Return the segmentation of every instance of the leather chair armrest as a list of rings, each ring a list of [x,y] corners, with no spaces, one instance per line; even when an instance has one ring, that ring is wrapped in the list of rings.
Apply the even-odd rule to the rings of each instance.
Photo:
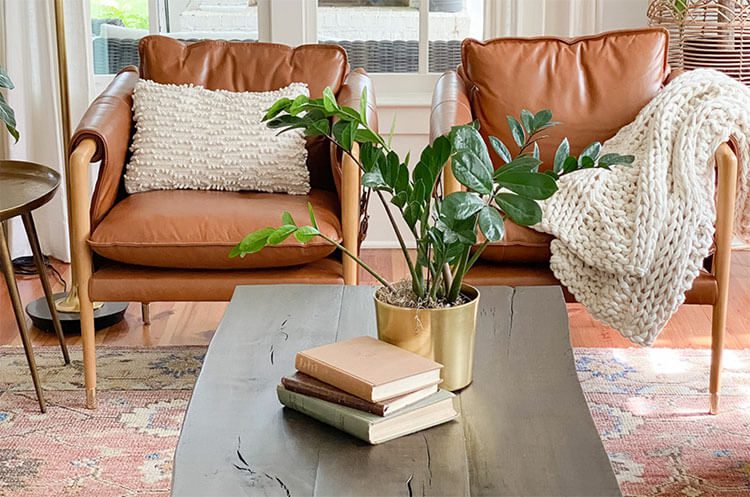
[[[454,71],[449,71],[440,76],[436,84],[433,94],[430,118],[430,142],[434,141],[438,137],[449,133],[452,127],[471,123],[473,119],[468,91],[462,78]]]
[[[98,180],[91,203],[92,226],[96,225],[116,202],[119,188],[132,135],[133,121],[132,116],[133,92],[139,77],[137,69],[132,65],[121,70],[107,87],[92,103],[83,116],[72,138],[70,154],[87,139],[93,140],[96,146],[91,162],[101,161]]]
[[[667,76],[664,81],[664,86],[665,86],[672,82],[673,80],[686,72],[684,69],[680,68],[676,69],[671,69],[667,75]]]
[[[343,245],[351,252],[358,256],[360,243],[365,237],[367,225],[367,196],[363,195],[360,182],[361,172],[357,164],[347,155],[342,153],[335,145],[331,144],[330,155],[334,179],[341,198],[341,208],[343,239]],[[378,132],[378,119],[374,88],[371,80],[363,69],[357,69],[349,73],[337,97],[339,105],[346,106],[359,110],[363,92],[366,94],[367,105],[366,115],[368,127]],[[358,281],[358,266],[348,255],[343,255],[344,283],[356,285]],[[359,153],[359,147],[354,146],[351,154],[357,157]]]
[[[448,134],[452,127],[471,123],[473,119],[468,91],[464,81],[456,71],[447,71],[439,78],[434,89],[430,117],[430,143],[440,136]],[[445,195],[461,190],[461,184],[454,178],[449,161],[444,168],[443,189]]]

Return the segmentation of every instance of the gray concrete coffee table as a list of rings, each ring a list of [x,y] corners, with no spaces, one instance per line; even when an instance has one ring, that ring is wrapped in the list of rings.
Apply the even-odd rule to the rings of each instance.
[[[565,304],[559,287],[482,287],[473,383],[462,391],[456,403],[461,412],[460,420],[374,447],[279,405],[275,391],[281,376],[293,372],[296,351],[358,335],[376,335],[372,286],[239,286],[209,348],[187,412],[175,456],[172,495],[176,497],[199,496],[466,496],[620,496],[619,488],[584,399],[574,368]]]

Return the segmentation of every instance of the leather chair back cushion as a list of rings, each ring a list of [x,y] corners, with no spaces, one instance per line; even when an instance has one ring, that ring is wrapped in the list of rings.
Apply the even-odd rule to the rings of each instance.
[[[563,123],[542,133],[550,136],[539,144],[544,169],[551,169],[555,151],[563,137],[569,137],[572,153],[578,154],[592,141],[605,141],[634,119],[639,111],[658,93],[668,75],[667,53],[668,35],[664,29],[645,29],[613,32],[570,40],[551,38],[534,38],[530,39],[508,38],[490,40],[486,42],[468,39],[462,43],[462,72],[470,92],[473,115],[479,121],[482,135],[499,137],[514,153],[518,151],[507,124],[506,115],[518,116],[523,108],[535,112],[547,108],[553,111],[553,120]],[[493,150],[491,154],[497,168],[503,163]]]
[[[294,48],[285,45],[266,43],[207,40],[191,43],[185,43],[169,37],[155,35],[142,38],[139,44],[140,66],[140,77],[164,84],[196,84],[212,90],[221,89],[238,92],[247,91],[259,92],[273,90],[287,86],[294,81],[307,83],[312,98],[319,98],[326,87],[330,87],[337,95],[349,69],[345,50],[337,45],[304,45]],[[334,190],[328,146],[318,137],[308,140],[308,165],[312,187]]]
[[[206,269],[241,269],[274,268],[302,265],[326,258],[335,251],[335,247],[318,237],[304,246],[292,236],[280,244],[242,258],[229,258],[229,251],[250,232],[270,226],[279,226],[281,212],[288,211],[298,223],[309,221],[308,202],[312,204],[320,230],[334,240],[341,241],[341,227],[339,219],[339,201],[335,192],[312,190],[309,195],[294,195],[247,192],[228,192],[185,190],[141,192],[128,196],[114,206],[90,235],[89,245],[95,253],[107,259],[127,264],[163,268]]]

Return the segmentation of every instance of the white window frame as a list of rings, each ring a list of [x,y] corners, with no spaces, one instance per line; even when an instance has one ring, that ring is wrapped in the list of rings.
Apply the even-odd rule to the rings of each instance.
[[[440,73],[428,73],[429,49],[429,0],[420,2],[419,29],[419,56],[418,71],[414,73],[374,73],[370,74],[377,91],[379,105],[399,107],[424,107],[430,105],[432,91]],[[307,43],[317,43],[317,0],[258,0],[258,25],[259,41],[280,43],[294,46]],[[166,0],[149,0],[149,31],[153,34],[158,34],[163,26]],[[487,20],[496,17],[499,12],[494,0],[485,0],[485,18],[484,33],[486,38],[488,31],[495,31]],[[97,93],[101,92],[112,79],[113,75],[94,75],[95,86]]]

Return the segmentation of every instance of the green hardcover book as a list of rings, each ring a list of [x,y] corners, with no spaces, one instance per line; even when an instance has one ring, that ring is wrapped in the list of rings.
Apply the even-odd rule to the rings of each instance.
[[[378,444],[453,420],[458,416],[453,403],[455,395],[448,391],[442,390],[388,417],[383,417],[287,390],[283,385],[278,385],[277,390],[279,401],[286,406],[350,434],[371,444]]]

